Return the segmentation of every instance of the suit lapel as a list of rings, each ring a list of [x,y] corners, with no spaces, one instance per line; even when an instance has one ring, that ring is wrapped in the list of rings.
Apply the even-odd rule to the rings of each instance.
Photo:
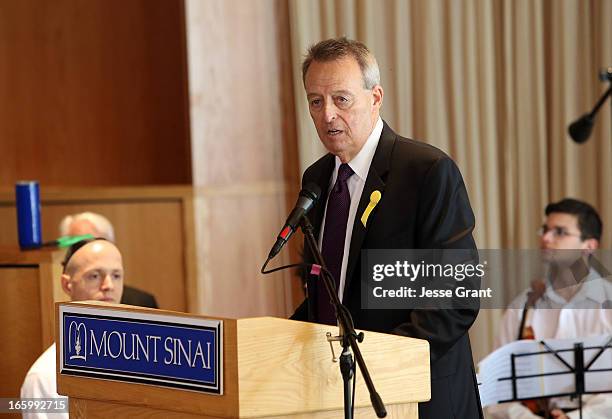
[[[353,279],[353,275],[367,230],[372,223],[372,218],[375,217],[376,207],[370,216],[364,228],[361,221],[361,217],[370,202],[370,197],[373,191],[378,190],[382,195],[382,199],[384,199],[385,180],[389,169],[391,155],[393,147],[395,143],[396,135],[388,126],[385,121],[379,142],[372,161],[360,200],[354,222],[347,266],[345,284],[345,291],[349,286]]]
[[[322,168],[317,179],[315,179],[315,183],[320,187],[321,194],[317,203],[313,209],[311,223],[314,228],[315,239],[319,240],[319,235],[326,205],[330,179],[335,166],[335,157],[330,154],[326,155],[322,164]]]
[[[315,206],[310,212],[309,219],[313,227],[315,240],[318,240],[322,222],[326,205],[327,197],[331,175],[335,166],[335,156],[328,154],[315,164],[320,165],[315,172],[317,175],[307,181],[317,183],[321,191],[321,194]],[[308,291],[308,295],[311,297],[316,295],[319,282],[316,276],[308,275],[308,281],[307,285]],[[316,321],[316,309],[317,299],[316,298],[308,298],[308,319],[311,321]],[[314,263],[314,258],[308,246],[304,245],[304,261],[308,263]]]

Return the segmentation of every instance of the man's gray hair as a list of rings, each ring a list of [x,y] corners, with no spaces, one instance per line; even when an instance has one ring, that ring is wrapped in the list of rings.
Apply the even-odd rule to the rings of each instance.
[[[302,74],[304,84],[305,78],[309,67],[313,61],[326,62],[338,60],[348,56],[353,57],[357,62],[361,70],[365,88],[370,90],[375,86],[380,84],[380,71],[376,60],[374,56],[363,43],[343,37],[324,40],[310,46],[307,51],[302,64]]]
[[[71,225],[75,222],[83,220],[90,222],[98,232],[99,236],[109,241],[114,242],[115,240],[114,228],[108,219],[102,215],[91,212],[80,213],[66,216],[61,222],[59,228],[60,232],[60,236],[67,236],[70,230]]]

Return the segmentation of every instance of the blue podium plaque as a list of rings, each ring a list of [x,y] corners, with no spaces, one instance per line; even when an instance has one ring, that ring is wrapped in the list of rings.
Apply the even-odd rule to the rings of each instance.
[[[60,309],[60,324],[59,345],[61,374],[162,386],[223,395],[223,321],[130,311],[118,309],[105,309],[64,305]]]

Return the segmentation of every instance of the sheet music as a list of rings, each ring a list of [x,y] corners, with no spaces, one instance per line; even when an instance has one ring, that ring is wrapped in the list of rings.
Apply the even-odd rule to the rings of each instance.
[[[483,406],[495,404],[500,401],[527,398],[545,397],[553,394],[574,392],[575,387],[575,375],[558,359],[552,354],[544,354],[515,357],[516,391],[516,398],[513,392],[511,364],[511,354],[522,354],[545,351],[546,347],[538,341],[532,340],[521,340],[507,344],[492,353],[480,362],[478,366],[479,373],[478,378],[481,401]],[[605,345],[610,339],[609,334],[581,339],[549,339],[544,342],[554,350],[570,349],[571,351],[558,353],[570,367],[574,368],[574,355],[573,348],[575,343],[582,342],[585,348]],[[585,373],[585,391],[607,391],[612,390],[612,373],[608,371],[603,372],[591,371]],[[612,368],[612,348],[607,348],[589,370]],[[584,365],[587,366],[600,349],[584,349]],[[554,375],[520,378],[529,375],[541,375],[546,373]]]

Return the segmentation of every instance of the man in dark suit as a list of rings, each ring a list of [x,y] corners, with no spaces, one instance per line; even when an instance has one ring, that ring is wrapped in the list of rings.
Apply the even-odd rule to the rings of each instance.
[[[120,303],[123,304],[136,306],[143,307],[153,308],[157,309],[158,307],[157,301],[153,295],[145,291],[124,284],[123,294]]]
[[[379,113],[383,98],[378,66],[374,57],[363,44],[344,38],[323,41],[310,47],[303,65],[303,79],[311,115],[321,141],[329,152],[306,170],[302,182],[304,186],[313,181],[322,189],[321,198],[311,212],[310,217],[327,265],[336,280],[339,297],[351,312],[356,328],[426,339],[430,343],[431,363],[431,401],[419,404],[419,417],[440,419],[455,418],[468,419],[482,417],[469,339],[467,331],[477,316],[478,309],[381,310],[363,309],[361,303],[362,280],[361,273],[361,249],[476,249],[472,234],[475,222],[461,174],[452,160],[441,151],[429,145],[397,136],[380,118]],[[335,319],[324,290],[313,277],[307,279],[308,297],[291,318],[335,325]],[[372,211],[366,215],[366,209],[372,200],[377,202]],[[312,255],[305,251],[306,262],[312,262]]]

